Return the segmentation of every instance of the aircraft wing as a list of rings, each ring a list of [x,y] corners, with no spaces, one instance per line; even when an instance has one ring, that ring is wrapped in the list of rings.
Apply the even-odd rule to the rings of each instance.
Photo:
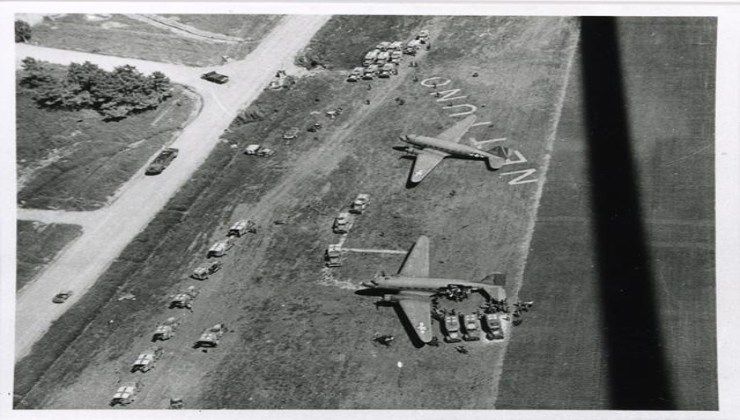
[[[427,236],[422,235],[417,240],[407,256],[405,261],[398,274],[403,276],[412,277],[429,277],[429,240]]]
[[[412,171],[411,178],[411,182],[416,183],[420,182],[424,178],[448,155],[447,153],[430,149],[423,149],[417,153],[417,154]]]
[[[476,120],[476,115],[471,115],[460,121],[448,129],[435,137],[442,140],[455,142],[459,142],[462,137],[470,128],[474,124]]]
[[[423,299],[409,298],[407,299],[400,299],[399,304],[421,341],[428,344],[432,339],[431,322],[431,303],[429,299]]]

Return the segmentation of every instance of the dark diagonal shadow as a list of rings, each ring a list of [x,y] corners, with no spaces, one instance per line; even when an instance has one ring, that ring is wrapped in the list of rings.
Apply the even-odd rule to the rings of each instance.
[[[611,408],[627,410],[655,410],[675,408],[666,363],[656,305],[653,280],[640,208],[640,202],[624,98],[623,82],[615,20],[608,17],[583,17],[581,21],[582,72],[584,84],[584,101],[591,176],[593,223],[596,241],[601,305],[603,313],[605,352],[608,362]]]

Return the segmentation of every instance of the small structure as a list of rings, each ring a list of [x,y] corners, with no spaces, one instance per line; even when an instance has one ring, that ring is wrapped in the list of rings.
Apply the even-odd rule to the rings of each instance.
[[[173,337],[175,331],[179,326],[179,321],[174,317],[170,317],[161,324],[157,326],[154,333],[152,337],[152,341],[164,341],[169,339]]]
[[[198,280],[205,280],[212,274],[218,271],[222,268],[222,262],[218,261],[213,261],[203,265],[202,265],[194,269],[193,273],[191,275],[192,278]]]
[[[123,405],[127,405],[133,402],[137,393],[142,385],[138,382],[129,382],[119,387],[116,392],[113,396],[110,402],[110,406]]]
[[[325,263],[327,267],[337,267],[341,266],[341,246],[338,244],[330,244],[327,249],[325,255]]]
[[[154,368],[157,360],[163,355],[163,351],[162,347],[157,347],[153,349],[142,353],[141,353],[137,358],[132,365],[131,371],[132,373],[137,371],[146,372]]]
[[[230,237],[226,239],[218,242],[217,242],[210,248],[207,254],[207,258],[214,257],[221,257],[225,255],[227,251],[233,247],[233,242]]]
[[[334,221],[332,229],[334,233],[343,234],[348,233],[351,228],[353,224],[353,220],[349,212],[340,212]]]
[[[253,221],[244,219],[243,219],[234,223],[230,228],[228,232],[227,236],[233,236],[240,237],[248,232],[251,233],[256,233],[256,227]]]
[[[170,307],[171,309],[175,308],[192,309],[192,303],[199,294],[198,290],[194,286],[190,286],[185,292],[179,293],[175,295],[170,303]]]
[[[195,348],[206,347],[216,347],[224,332],[226,332],[226,327],[222,324],[217,324],[209,328],[204,331],[196,342],[194,346]]]
[[[362,214],[369,204],[370,198],[369,194],[360,193],[352,202],[349,212],[357,214]]]

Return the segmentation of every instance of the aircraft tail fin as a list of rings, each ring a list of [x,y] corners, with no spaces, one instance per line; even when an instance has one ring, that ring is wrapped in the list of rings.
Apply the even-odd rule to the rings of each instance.
[[[497,145],[487,152],[494,155],[488,158],[488,164],[491,169],[499,169],[505,164],[507,160],[511,155],[511,149],[505,146]]]

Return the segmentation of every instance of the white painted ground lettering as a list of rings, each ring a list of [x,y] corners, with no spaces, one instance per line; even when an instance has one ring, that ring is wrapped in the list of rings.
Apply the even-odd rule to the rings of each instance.
[[[459,104],[455,105],[446,105],[444,108],[450,109],[453,108],[467,107],[469,109],[466,111],[460,112],[452,114],[448,114],[448,116],[453,117],[468,115],[474,113],[477,109],[478,108],[474,105],[470,104]]]
[[[452,95],[454,95],[460,92],[462,90],[458,89],[450,89],[452,90],[448,90],[430,93],[430,95],[434,95],[438,97],[437,102],[449,101],[457,99],[463,99],[468,97],[466,96],[462,96],[452,97]],[[440,98],[439,95],[443,95]]]
[[[538,178],[525,179],[533,174],[537,172],[537,169],[533,168],[522,170],[512,172],[502,173],[501,176],[508,175],[522,174],[512,179],[508,183],[508,185],[517,185],[535,182],[538,181]]]
[[[423,86],[432,88],[438,86],[443,86],[448,84],[451,83],[451,79],[445,79],[441,77],[432,77],[423,80],[419,83],[423,85]],[[437,82],[437,80],[446,80],[443,82]]]

